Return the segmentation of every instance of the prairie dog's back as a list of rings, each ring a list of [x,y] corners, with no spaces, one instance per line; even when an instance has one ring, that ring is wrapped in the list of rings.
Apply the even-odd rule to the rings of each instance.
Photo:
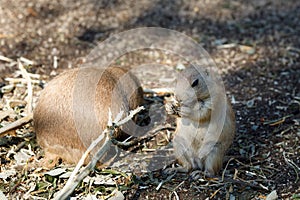
[[[34,124],[38,143],[42,146],[47,156],[51,157],[55,155],[70,163],[74,163],[78,161],[86,149],[98,136],[107,125],[108,117],[108,110],[111,109],[114,118],[121,109],[125,111],[136,108],[142,101],[142,90],[139,82],[135,76],[123,68],[115,67],[111,67],[105,70],[94,68],[82,68],[70,70],[63,73],[49,82],[49,83],[40,96],[37,106],[34,111]]]

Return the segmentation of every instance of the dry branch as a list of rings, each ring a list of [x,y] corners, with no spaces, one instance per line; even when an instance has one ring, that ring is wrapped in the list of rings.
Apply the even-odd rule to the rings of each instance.
[[[22,78],[5,78],[5,81],[7,81],[14,84],[17,83],[28,83],[26,79]],[[38,80],[31,80],[31,83],[36,84],[38,84],[42,81]]]
[[[8,110],[4,111],[1,111],[0,114],[0,121],[1,121],[10,115],[14,113],[15,112],[11,109]]]
[[[18,128],[32,121],[33,119],[33,115],[31,112],[30,114],[16,121],[11,123],[4,127],[0,128],[0,137],[4,136],[7,132]]]
[[[54,199],[57,200],[63,200],[68,198],[70,194],[74,191],[78,184],[93,170],[97,163],[101,158],[105,154],[112,144],[110,137],[112,137],[113,134],[117,127],[122,125],[132,119],[134,115],[144,109],[144,107],[139,107],[132,111],[131,110],[129,115],[122,120],[116,120],[115,119],[114,124],[109,123],[110,127],[109,125],[99,136],[88,148],[79,161],[63,189],[58,192]],[[97,146],[99,142],[103,140],[104,139],[105,137],[105,139],[102,146],[92,158],[91,160],[86,167],[84,167],[80,172],[80,168],[83,166],[84,161],[93,149]],[[109,112],[109,120],[107,121],[111,122],[111,112]]]
[[[149,89],[145,88],[144,90],[143,88],[144,93],[149,94],[155,94],[162,95],[173,94],[173,92],[171,88],[159,88]]]
[[[152,138],[156,136],[160,131],[167,130],[175,130],[175,128],[173,127],[171,127],[160,125],[159,126],[152,130],[147,133],[148,134],[144,136],[139,138],[135,138],[127,142],[127,140],[121,142],[115,139],[112,139],[113,144],[117,145],[119,147],[123,148],[127,148],[135,145],[141,142]],[[131,136],[130,138],[127,139],[131,139]]]
[[[27,65],[33,65],[34,63],[35,62],[24,57],[20,57],[19,60]]]
[[[0,61],[3,61],[11,63],[14,62],[13,60],[9,58],[2,55],[0,55]]]
[[[18,60],[18,66],[22,74],[23,78],[25,78],[27,82],[27,95],[28,93],[27,100],[27,105],[28,113],[32,113],[33,110],[32,109],[33,90],[32,86],[32,82],[30,76],[22,64],[20,60]]]

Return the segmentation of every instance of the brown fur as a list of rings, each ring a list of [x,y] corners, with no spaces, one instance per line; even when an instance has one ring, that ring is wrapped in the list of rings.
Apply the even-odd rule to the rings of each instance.
[[[39,97],[39,101],[35,109],[33,117],[37,140],[45,152],[45,159],[59,157],[69,163],[74,163],[78,162],[85,150],[98,136],[103,131],[107,124],[108,120],[109,107],[112,111],[113,119],[120,110],[127,111],[135,108],[142,103],[142,90],[136,77],[123,68],[114,67],[109,68],[105,71],[97,68],[82,68],[70,70],[61,74],[50,82]],[[122,83],[117,87],[117,82],[122,79]]]
[[[177,128],[173,142],[175,155],[179,162],[183,167],[181,171],[187,171],[200,169],[205,171],[208,175],[216,175],[222,166],[224,155],[231,144],[233,140],[235,132],[235,118],[230,104],[226,98],[221,98],[226,95],[220,90],[220,86],[215,83],[209,75],[203,72],[202,75],[193,67],[189,67],[180,74],[182,77],[177,79],[177,85],[175,89],[175,97],[179,102],[180,106],[179,115],[177,119]],[[225,119],[224,126],[219,134],[215,130],[223,124],[217,123],[221,120],[211,120],[213,111],[217,117],[222,116],[221,112],[225,111]],[[197,78],[199,83],[195,86],[191,87],[192,84]],[[221,101],[224,101],[224,111],[221,107]],[[208,133],[209,126],[211,126],[211,131]],[[168,110],[169,113],[173,111]]]

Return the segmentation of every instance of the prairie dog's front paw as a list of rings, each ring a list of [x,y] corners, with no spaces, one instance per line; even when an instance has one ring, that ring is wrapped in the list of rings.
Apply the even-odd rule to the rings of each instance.
[[[190,177],[191,179],[195,181],[203,177],[204,177],[204,172],[201,170],[195,170],[191,172]]]
[[[200,179],[207,178],[213,178],[217,177],[213,174],[208,173],[210,172],[199,170],[195,170],[190,173],[190,178],[194,181],[196,181]]]
[[[183,117],[189,117],[192,113],[192,109],[191,108],[182,106],[180,109],[179,115]]]
[[[172,96],[173,97],[166,98],[165,108],[167,113],[171,115],[178,115],[179,113],[179,102]]]
[[[174,107],[172,103],[168,102],[165,104],[165,107],[167,114],[174,115],[175,113]]]
[[[162,169],[162,174],[165,175],[170,175],[176,173],[177,173],[177,169],[175,168],[167,168],[163,170]]]
[[[173,168],[169,167],[171,168],[167,168],[163,170],[163,174],[168,175],[170,175],[178,172],[179,173],[188,173],[189,170],[183,167],[175,167]]]

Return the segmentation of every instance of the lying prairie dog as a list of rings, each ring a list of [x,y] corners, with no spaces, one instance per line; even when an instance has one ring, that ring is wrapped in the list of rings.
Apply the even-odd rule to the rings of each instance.
[[[202,170],[209,175],[216,175],[222,167],[224,155],[231,144],[235,134],[235,117],[230,104],[224,94],[220,85],[214,81],[212,77],[198,67],[190,66],[181,72],[177,80],[174,94],[176,99],[173,102],[167,103],[166,108],[168,113],[177,115],[177,126],[173,142],[175,156],[180,164],[182,165],[182,168],[178,168],[179,171],[186,172],[193,170]]]
[[[34,127],[36,132],[37,141],[45,152],[45,162],[48,159],[55,160],[60,158],[68,163],[77,163],[85,151],[89,146],[107,126],[109,109],[111,109],[113,120],[121,110],[128,111],[134,109],[142,103],[143,99],[143,91],[137,78],[126,69],[117,67],[110,67],[105,70],[97,68],[80,68],[67,71],[61,74],[48,83],[47,87],[43,90],[33,114]]]

